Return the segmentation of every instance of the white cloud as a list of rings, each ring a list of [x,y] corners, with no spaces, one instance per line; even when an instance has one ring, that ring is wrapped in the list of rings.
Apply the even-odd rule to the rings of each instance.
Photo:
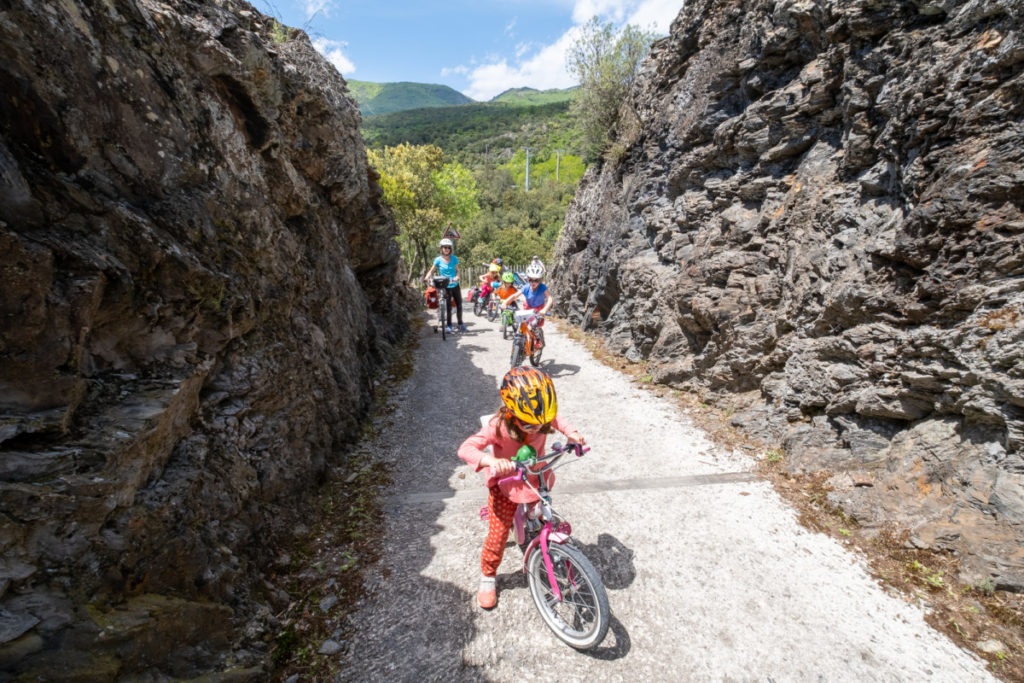
[[[332,0],[304,0],[305,13],[307,21],[311,19],[319,13],[326,17],[330,15],[330,11],[336,3]]]
[[[621,22],[630,8],[637,3],[633,0],[577,0],[574,5],[572,15],[573,21],[577,24],[583,24],[594,16],[598,16],[605,20],[609,20],[615,23]]]
[[[596,15],[602,20],[618,24],[633,24],[645,30],[653,30],[660,34],[666,33],[686,0],[575,0],[572,15],[575,25],[553,43],[534,51],[524,50],[522,44],[517,46],[514,63],[510,64],[506,57],[491,57],[484,63],[469,70],[469,85],[462,93],[478,101],[485,101],[510,88],[519,87],[532,87],[537,89],[566,88],[577,84],[566,68],[566,55],[577,38],[580,26]]]
[[[683,6],[683,0],[646,0],[633,10],[625,23],[635,25],[644,30],[653,30],[661,35],[667,35],[671,25]]]
[[[446,67],[442,68],[441,73],[443,77],[451,75],[464,75],[469,73],[469,68],[465,66],[459,66],[453,67]]]
[[[510,65],[505,58],[475,67],[469,72],[470,86],[462,92],[469,97],[479,101],[486,101],[508,89],[518,87],[530,87],[542,90],[556,88],[566,88],[575,85],[575,81],[565,68],[566,53],[575,40],[577,30],[574,26],[553,44],[542,48],[531,57],[523,61]]]
[[[322,37],[318,37],[311,40],[315,49],[319,52],[343,75],[350,75],[356,71],[356,67],[346,56],[343,51],[347,44],[342,42],[330,40]]]

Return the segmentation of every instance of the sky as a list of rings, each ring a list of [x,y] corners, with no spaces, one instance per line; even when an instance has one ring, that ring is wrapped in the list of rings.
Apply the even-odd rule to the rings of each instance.
[[[629,24],[664,35],[686,0],[443,0],[249,0],[256,8],[289,26],[305,29],[318,50],[348,79],[385,83],[405,81],[446,85],[477,101],[487,101],[509,88],[530,87],[542,90],[577,85],[565,67],[565,56],[580,27],[594,16],[618,26]]]

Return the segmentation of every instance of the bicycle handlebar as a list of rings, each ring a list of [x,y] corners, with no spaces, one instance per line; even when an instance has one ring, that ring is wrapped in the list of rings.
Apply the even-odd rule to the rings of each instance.
[[[552,468],[560,457],[570,452],[575,452],[578,458],[590,451],[590,447],[577,443],[569,443],[564,446],[557,442],[552,445],[551,452],[536,458],[535,462],[539,463],[543,462],[544,466],[537,470],[533,470],[523,463],[513,461],[516,467],[516,473],[498,481],[499,485],[515,481],[525,480],[527,474],[541,474]]]

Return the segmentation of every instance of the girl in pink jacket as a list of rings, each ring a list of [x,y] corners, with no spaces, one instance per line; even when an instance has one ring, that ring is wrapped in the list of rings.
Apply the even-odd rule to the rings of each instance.
[[[540,454],[545,453],[546,435],[556,430],[564,434],[570,443],[585,443],[583,436],[565,419],[557,416],[557,401],[554,386],[549,376],[541,370],[528,367],[514,367],[504,376],[500,389],[503,405],[481,430],[464,441],[458,451],[459,457],[479,471],[486,467],[490,468],[486,484],[488,488],[489,528],[481,556],[482,576],[478,593],[478,604],[488,610],[496,605],[496,573],[501,561],[517,504],[532,493],[524,484],[519,483],[503,489],[498,486],[498,481],[514,473],[515,466],[511,459],[522,445],[529,444]],[[531,483],[535,488],[538,483],[536,476],[530,476]],[[550,472],[548,483],[553,483],[553,476]],[[489,446],[490,454],[484,451]]]

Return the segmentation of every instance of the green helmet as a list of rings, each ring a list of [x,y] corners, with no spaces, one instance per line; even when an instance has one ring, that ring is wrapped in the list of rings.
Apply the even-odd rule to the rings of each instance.
[[[505,283],[510,283],[510,284],[514,282],[514,274],[510,271],[505,271],[501,276],[501,280]]]

